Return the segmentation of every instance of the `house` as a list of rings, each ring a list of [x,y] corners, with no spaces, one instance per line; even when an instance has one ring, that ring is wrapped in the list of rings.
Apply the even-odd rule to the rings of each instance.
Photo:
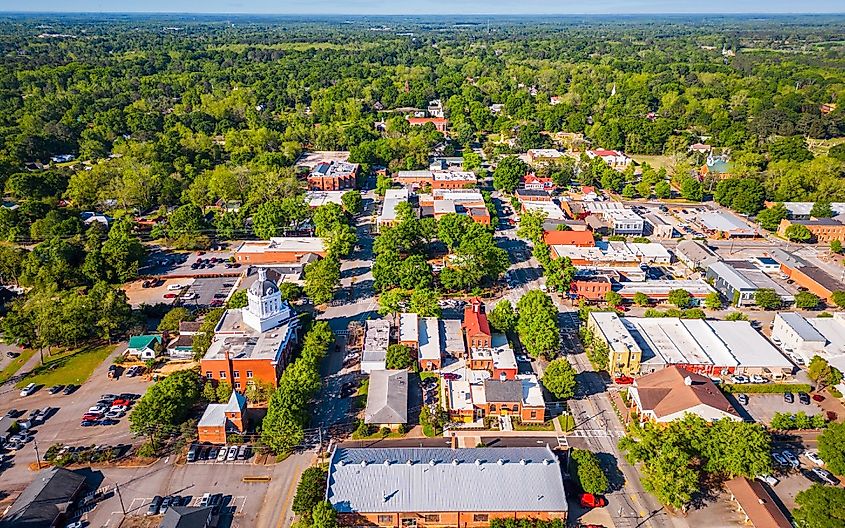
[[[522,189],[516,189],[515,193],[514,193],[517,199],[521,204],[527,202],[551,202],[552,198],[548,191],[524,188]]]
[[[636,379],[628,392],[632,405],[631,411],[636,412],[642,422],[668,423],[681,418],[688,413],[696,415],[709,422],[724,419],[738,421],[742,420],[735,409],[709,377],[696,374],[677,366],[669,366],[663,369]]]
[[[175,359],[189,359],[193,358],[193,335],[180,334],[169,342],[167,346],[167,351],[170,358]]]
[[[37,473],[34,480],[24,489],[13,503],[6,509],[0,522],[0,528],[51,528],[64,526],[68,519],[67,515],[80,498],[85,487],[85,477],[79,473],[62,468],[50,467]]]
[[[577,231],[569,230],[567,231],[544,231],[543,236],[543,240],[548,246],[559,245],[569,245],[579,247],[595,247],[595,239],[592,232],[586,231]]]
[[[332,160],[319,162],[311,171],[307,179],[309,190],[316,191],[334,191],[346,189],[354,189],[360,168],[359,164],[342,161]]]
[[[845,240],[845,224],[834,218],[813,218],[805,220],[797,220],[783,219],[778,226],[777,235],[788,239],[787,230],[794,225],[802,225],[812,233],[814,241],[818,243],[829,243],[833,240],[837,240],[841,241]]]
[[[393,226],[397,220],[397,206],[401,203],[407,203],[410,197],[410,191],[406,188],[400,189],[388,189],[383,200],[382,210],[377,219],[377,226],[380,228]]]
[[[726,156],[708,156],[707,160],[700,170],[700,173],[703,178],[710,176],[720,180],[729,179],[732,175],[732,167]]]
[[[709,154],[713,148],[709,145],[698,142],[693,144],[689,146],[688,151],[701,154]]]
[[[314,255],[325,258],[327,251],[323,238],[316,237],[272,237],[267,241],[247,241],[242,243],[235,252],[235,259],[237,263],[253,265],[279,265],[300,263]]]
[[[379,319],[377,320],[366,320],[365,325],[364,342],[360,367],[362,373],[369,374],[375,371],[386,369],[386,353],[390,343],[390,322],[385,319]]]
[[[208,506],[204,507],[179,506],[170,506],[164,516],[158,528],[209,528],[213,526],[212,522],[213,518],[213,508]]]
[[[701,269],[707,269],[711,264],[721,259],[708,247],[699,241],[691,240],[682,240],[677,245],[674,252],[676,257],[689,268],[692,270]]]
[[[449,123],[448,119],[441,117],[407,117],[408,123],[412,126],[423,126],[430,123],[434,125],[435,129],[439,132],[445,134]]]
[[[545,162],[552,162],[563,157],[563,153],[556,149],[529,149],[527,152],[529,163],[534,164]]]
[[[788,519],[776,501],[759,480],[753,480],[743,477],[736,477],[724,483],[731,496],[731,500],[736,503],[738,512],[743,516],[743,522],[757,528],[792,528],[793,524]]]
[[[617,170],[624,170],[634,161],[619,150],[596,149],[594,150],[587,150],[586,154],[590,160],[600,158],[609,166]]]
[[[444,118],[445,114],[443,105],[440,99],[435,99],[430,101],[427,108],[427,113],[431,116],[437,118]]]
[[[297,340],[298,321],[294,312],[282,298],[278,285],[267,278],[266,269],[258,268],[258,278],[247,290],[247,307],[226,310],[214,330],[215,334],[207,351],[200,362],[201,372],[206,379],[230,382],[235,390],[242,392],[249,384],[259,381],[275,387],[282,372],[289,362],[293,346]]]
[[[178,331],[179,335],[185,335],[192,336],[198,334],[202,325],[202,321],[181,321],[179,324]]]
[[[478,404],[483,411],[484,416],[515,416],[523,423],[544,423],[545,404],[537,378],[533,375],[522,375],[519,379],[507,380],[488,379],[484,381],[484,401]]]
[[[131,336],[129,340],[127,349],[125,354],[131,356],[136,356],[143,360],[154,359],[157,355],[156,348],[162,343],[162,339],[161,335],[141,335],[137,336]]]
[[[839,291],[845,291],[845,285],[839,280],[830,275],[823,269],[791,253],[776,248],[772,252],[772,256],[780,265],[780,269],[789,279],[794,281],[796,286],[803,287],[826,301],[831,302],[833,293]]]
[[[484,305],[480,298],[476,297],[469,300],[469,304],[464,308],[464,316],[463,327],[468,348],[489,348],[491,345],[492,333],[491,333]]]
[[[375,370],[370,373],[364,422],[371,425],[396,429],[408,423],[408,370]]]
[[[539,177],[532,173],[530,173],[522,178],[522,188],[529,190],[534,190],[552,192],[556,187],[556,185],[552,179],[547,177]]]
[[[727,321],[691,319],[620,317],[615,312],[591,312],[586,325],[594,337],[608,348],[608,363],[612,376],[625,375],[632,376],[659,371],[669,366],[678,366],[695,373],[706,375],[753,374],[765,375],[775,379],[781,379],[793,373],[795,366],[773,346],[746,321]]]
[[[108,228],[112,219],[106,215],[93,212],[89,211],[80,213],[80,218],[85,226],[89,226],[95,222],[102,224],[104,227]]]
[[[246,397],[234,389],[228,401],[224,404],[210,403],[206,408],[198,423],[198,441],[201,443],[226,444],[226,438],[228,434],[240,434],[246,430],[246,423],[245,416],[247,405]]]
[[[487,528],[493,519],[542,520],[558,519],[565,523],[568,509],[562,474],[556,455],[547,446],[520,448],[471,448],[467,449],[390,447],[382,448],[336,448],[330,457],[325,498],[338,513],[338,521],[343,526],[367,526],[383,528],[453,526],[464,528]]]

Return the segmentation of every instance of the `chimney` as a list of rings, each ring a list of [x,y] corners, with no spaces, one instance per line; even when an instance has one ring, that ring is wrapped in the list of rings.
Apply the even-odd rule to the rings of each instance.
[[[691,386],[693,383],[693,382],[690,376],[685,376],[684,380],[684,384],[687,386]]]

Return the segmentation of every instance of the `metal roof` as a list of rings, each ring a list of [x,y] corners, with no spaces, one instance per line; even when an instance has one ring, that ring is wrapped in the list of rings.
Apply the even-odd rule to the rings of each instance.
[[[800,314],[793,312],[782,312],[776,314],[776,319],[779,318],[795,332],[803,341],[812,341],[826,343],[825,337],[811,324]]]
[[[547,446],[522,448],[481,448],[461,449],[439,448],[337,448],[331,457],[326,498],[338,512],[454,512],[458,511],[483,512],[513,511],[528,512],[564,512],[568,509],[561,470],[553,452]]]
[[[372,424],[389,424],[408,423],[408,372],[404,370],[373,370],[370,375],[365,413],[365,423]]]

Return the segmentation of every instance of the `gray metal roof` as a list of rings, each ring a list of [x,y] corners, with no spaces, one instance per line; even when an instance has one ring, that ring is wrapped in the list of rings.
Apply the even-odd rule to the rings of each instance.
[[[507,380],[503,381],[488,379],[484,381],[485,397],[488,402],[508,402],[517,403],[522,401],[522,383],[518,380]]]
[[[36,528],[53,525],[59,515],[65,513],[78,495],[85,482],[85,477],[75,472],[61,468],[51,468],[40,471],[32,483],[24,489],[0,521],[0,527],[30,528]]]
[[[158,528],[206,528],[209,524],[213,509],[208,507],[170,506]]]
[[[365,423],[372,424],[391,424],[408,423],[408,372],[404,370],[373,370],[370,375],[365,413]]]
[[[758,287],[739,272],[732,266],[722,261],[712,263],[708,267],[708,269],[721,278],[737,291],[748,290],[756,291]]]
[[[338,512],[453,512],[457,511],[482,512],[512,511],[529,512],[561,512],[568,511],[561,470],[553,452],[547,447],[454,449],[446,448],[337,448],[333,454],[330,464],[326,498]]]
[[[809,341],[826,343],[826,338],[800,314],[793,312],[780,312],[775,316],[780,318],[800,336],[805,341]]]

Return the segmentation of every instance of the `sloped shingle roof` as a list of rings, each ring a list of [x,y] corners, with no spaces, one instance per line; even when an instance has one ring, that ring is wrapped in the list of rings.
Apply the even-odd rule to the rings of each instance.
[[[373,370],[370,376],[365,413],[365,423],[372,424],[389,424],[408,423],[408,372],[404,370]]]

